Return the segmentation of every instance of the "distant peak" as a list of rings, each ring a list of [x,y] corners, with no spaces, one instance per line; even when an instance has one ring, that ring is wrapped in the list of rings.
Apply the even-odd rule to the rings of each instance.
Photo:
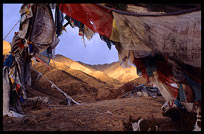
[[[60,54],[56,54],[55,57],[66,57]]]
[[[71,60],[73,60],[65,56],[60,54],[56,54],[54,59],[57,58],[65,58]]]

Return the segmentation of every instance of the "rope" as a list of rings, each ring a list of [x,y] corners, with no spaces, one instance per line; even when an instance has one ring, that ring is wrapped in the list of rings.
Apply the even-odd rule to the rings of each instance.
[[[99,4],[95,4],[99,6],[107,9],[117,13],[130,16],[145,17],[155,17],[164,16],[179,15],[189,13],[196,11],[200,11],[201,9],[200,7],[196,8],[189,9],[175,12],[170,13],[158,14],[141,14],[134,12],[132,12],[124,11],[112,8]]]
[[[18,23],[20,20],[17,21],[17,22],[12,28],[9,32],[4,38],[3,40],[5,40],[10,33]]]
[[[50,80],[45,76],[43,77],[51,84],[51,88],[55,88],[64,95],[69,106],[70,106],[71,102],[72,102],[78,105],[83,105],[79,103],[73,99],[58,87],[54,84],[55,83]],[[43,74],[42,73],[35,70],[38,74],[38,76],[39,74],[41,78]]]
[[[82,105],[73,99],[63,91],[55,85],[52,81],[45,77],[46,80],[51,84],[51,88],[55,88],[54,87],[65,96],[68,102],[69,107],[71,102],[71,101],[76,104],[78,105]]]

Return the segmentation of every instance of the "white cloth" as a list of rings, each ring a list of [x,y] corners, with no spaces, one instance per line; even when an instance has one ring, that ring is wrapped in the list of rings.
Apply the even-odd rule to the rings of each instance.
[[[9,105],[10,91],[10,87],[8,73],[8,69],[9,68],[5,67],[3,69],[3,116],[8,115],[9,111]]]
[[[144,119],[140,119],[138,122],[132,123],[132,127],[133,131],[140,131],[140,122]]]
[[[17,113],[13,111],[9,111],[8,114],[9,117],[22,118],[24,117],[24,115]]]

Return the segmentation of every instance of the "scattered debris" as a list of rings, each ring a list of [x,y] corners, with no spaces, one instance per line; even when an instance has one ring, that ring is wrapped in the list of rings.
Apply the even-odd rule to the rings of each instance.
[[[140,97],[143,96],[147,97],[150,96],[152,97],[161,96],[161,94],[158,88],[156,87],[152,87],[146,86],[143,84],[142,84],[138,86],[134,86],[134,88],[130,91],[123,95],[122,98],[131,97],[131,96],[135,96],[135,95]]]
[[[153,116],[148,119],[144,119],[140,117],[140,116],[135,119],[131,116],[129,116],[129,120],[126,124],[126,122],[123,122],[124,130],[127,131],[158,131],[160,126],[158,121],[155,119],[153,115],[151,115]]]
[[[30,102],[32,104],[36,102],[40,102],[46,104],[50,104],[51,103],[51,99],[50,101],[49,97],[40,96],[36,96],[34,97],[28,98],[22,102],[22,105],[30,105]]]
[[[14,111],[12,111],[10,110],[7,115],[10,117],[21,118],[25,117],[24,116],[23,114],[20,114]]]
[[[112,112],[108,111],[106,111],[106,113],[110,114],[114,114]]]
[[[132,127],[133,131],[140,131],[140,122],[144,119],[139,119],[139,121],[137,122],[132,123]]]
[[[195,123],[193,131],[201,131],[201,127],[198,126],[197,121],[196,124]]]

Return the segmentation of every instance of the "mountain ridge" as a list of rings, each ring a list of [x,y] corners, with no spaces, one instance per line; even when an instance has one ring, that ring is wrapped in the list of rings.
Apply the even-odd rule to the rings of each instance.
[[[64,56],[59,54],[57,54],[53,60],[54,62],[58,62],[62,63],[75,70],[79,70],[86,73],[90,75],[107,83],[111,84],[112,82],[121,83],[125,83],[135,79],[138,78],[136,71],[136,68],[132,66],[128,68],[123,68],[120,64],[119,62],[113,62],[109,64],[101,64],[91,65],[78,61],[78,62]]]

